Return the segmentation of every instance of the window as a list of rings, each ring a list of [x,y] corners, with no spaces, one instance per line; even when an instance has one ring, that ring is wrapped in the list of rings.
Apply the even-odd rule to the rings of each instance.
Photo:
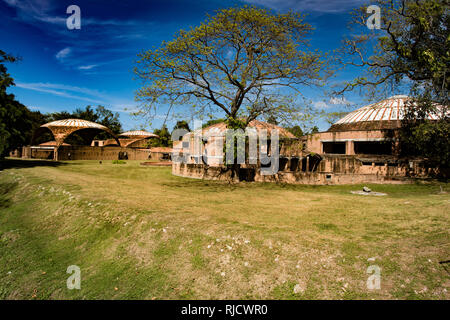
[[[388,141],[356,141],[355,140],[354,145],[355,154],[371,154],[384,155],[388,155],[392,154],[392,142]]]
[[[323,153],[328,154],[346,154],[346,143],[344,142],[322,142],[323,146]]]

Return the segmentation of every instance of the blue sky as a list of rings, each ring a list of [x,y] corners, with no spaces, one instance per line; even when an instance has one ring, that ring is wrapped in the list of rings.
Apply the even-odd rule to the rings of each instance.
[[[139,88],[139,81],[133,79],[133,62],[139,52],[159,46],[163,40],[170,40],[178,30],[196,26],[205,19],[207,13],[213,14],[216,9],[252,4],[283,12],[290,9],[308,13],[307,21],[313,25],[316,29],[311,39],[312,46],[323,51],[330,51],[339,47],[342,36],[347,32],[346,25],[349,18],[349,11],[362,4],[363,0],[337,0],[333,1],[313,0],[189,0],[132,1],[78,0],[0,0],[0,37],[2,45],[1,49],[9,53],[22,57],[21,62],[14,64],[8,64],[8,69],[14,78],[17,86],[8,90],[15,94],[18,100],[32,109],[47,112],[70,110],[88,105],[101,105],[120,113],[120,118],[126,130],[139,128],[146,125],[144,120],[131,117],[128,110],[135,110],[134,91]],[[329,110],[339,110],[344,107],[325,98],[319,91],[305,90],[306,96],[314,102],[318,108]],[[66,26],[66,8],[74,3],[81,8],[81,30],[68,30]],[[338,80],[352,80],[356,74],[349,71],[339,75]],[[160,127],[164,118],[162,113],[161,118],[154,120],[152,128]],[[362,101],[358,95],[349,96],[350,101],[355,102]],[[326,130],[327,126],[324,121],[318,121],[320,129]],[[172,127],[173,123],[169,122],[167,126]]]

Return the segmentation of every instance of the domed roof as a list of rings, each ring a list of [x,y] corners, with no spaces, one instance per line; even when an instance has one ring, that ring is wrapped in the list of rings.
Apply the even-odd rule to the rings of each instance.
[[[55,127],[63,127],[82,128],[92,128],[104,130],[109,130],[108,128],[100,124],[93,122],[81,119],[66,119],[62,120],[57,120],[43,125],[40,127],[48,127],[46,128]]]
[[[407,101],[411,99],[410,97],[403,95],[396,95],[381,101],[363,107],[349,113],[331,126],[328,131],[366,130],[376,130],[397,128],[401,126],[401,121],[404,117]],[[439,118],[437,114],[429,113],[428,115],[428,119],[433,120],[437,120]]]
[[[112,135],[117,142],[118,145],[120,143],[114,133],[107,127],[97,123],[81,119],[64,119],[50,122],[43,125],[36,129],[33,136],[33,142],[35,137],[39,136],[40,134],[49,129],[52,133],[56,142],[55,148],[57,148],[62,145],[64,141],[68,136],[77,131],[82,130],[85,140],[94,138],[95,134],[99,131],[104,131]]]
[[[145,131],[141,130],[136,130],[134,131],[128,131],[121,134],[118,136],[121,136],[133,138],[137,138],[154,137],[159,137],[159,136],[150,132]]]
[[[43,147],[52,146],[57,146],[57,142],[55,141],[49,141],[39,144],[39,146],[45,146]],[[70,144],[64,143],[62,143],[62,146],[70,146]]]
[[[248,127],[255,128],[258,133],[261,130],[266,130],[268,135],[271,135],[272,130],[278,130],[279,136],[281,138],[295,139],[296,138],[292,133],[285,129],[276,125],[261,121],[257,120],[253,120],[249,122]],[[204,128],[202,130],[202,134],[205,136],[212,136],[221,135],[228,128],[224,121]]]

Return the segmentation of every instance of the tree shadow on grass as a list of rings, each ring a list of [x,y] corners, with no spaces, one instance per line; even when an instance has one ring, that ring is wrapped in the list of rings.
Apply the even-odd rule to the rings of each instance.
[[[2,209],[7,208],[11,206],[12,202],[10,198],[10,193],[16,189],[19,183],[15,182],[7,182],[1,183],[0,181],[0,209]]]
[[[7,169],[16,168],[27,168],[43,166],[52,167],[57,167],[62,165],[66,165],[66,163],[56,161],[46,160],[40,160],[36,159],[32,160],[24,159],[2,159],[4,160],[0,160],[0,171]]]

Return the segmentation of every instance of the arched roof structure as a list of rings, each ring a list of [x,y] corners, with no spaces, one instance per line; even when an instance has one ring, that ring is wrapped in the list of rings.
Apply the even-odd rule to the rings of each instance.
[[[363,130],[378,130],[399,128],[406,112],[408,102],[411,98],[404,95],[396,95],[381,101],[360,108],[351,112],[333,124],[328,131],[340,131]],[[440,116],[430,112],[427,117],[430,120],[438,120]],[[443,106],[437,106],[437,110],[441,110]]]
[[[120,134],[119,137],[124,137],[136,139],[145,138],[155,137],[155,138],[159,137],[159,136],[153,133],[141,130],[136,130],[134,131],[128,131]]]
[[[38,128],[34,134],[35,138],[37,136],[46,130],[50,130],[52,133],[56,142],[55,147],[57,148],[61,146],[66,138],[73,133],[80,130],[84,131],[86,136],[93,138],[99,131],[104,131],[112,135],[120,146],[119,140],[111,130],[105,126],[97,123],[85,120],[79,119],[65,119],[63,120],[59,120],[47,123]]]
[[[296,137],[290,132],[286,129],[276,125],[269,123],[257,120],[252,120],[247,126],[251,128],[255,128],[258,133],[262,130],[266,130],[267,134],[270,136],[273,130],[278,130],[279,136],[280,138],[289,139],[295,139]],[[202,130],[202,134],[206,136],[213,136],[220,135],[227,130],[227,126],[225,122],[221,122],[204,128]]]

